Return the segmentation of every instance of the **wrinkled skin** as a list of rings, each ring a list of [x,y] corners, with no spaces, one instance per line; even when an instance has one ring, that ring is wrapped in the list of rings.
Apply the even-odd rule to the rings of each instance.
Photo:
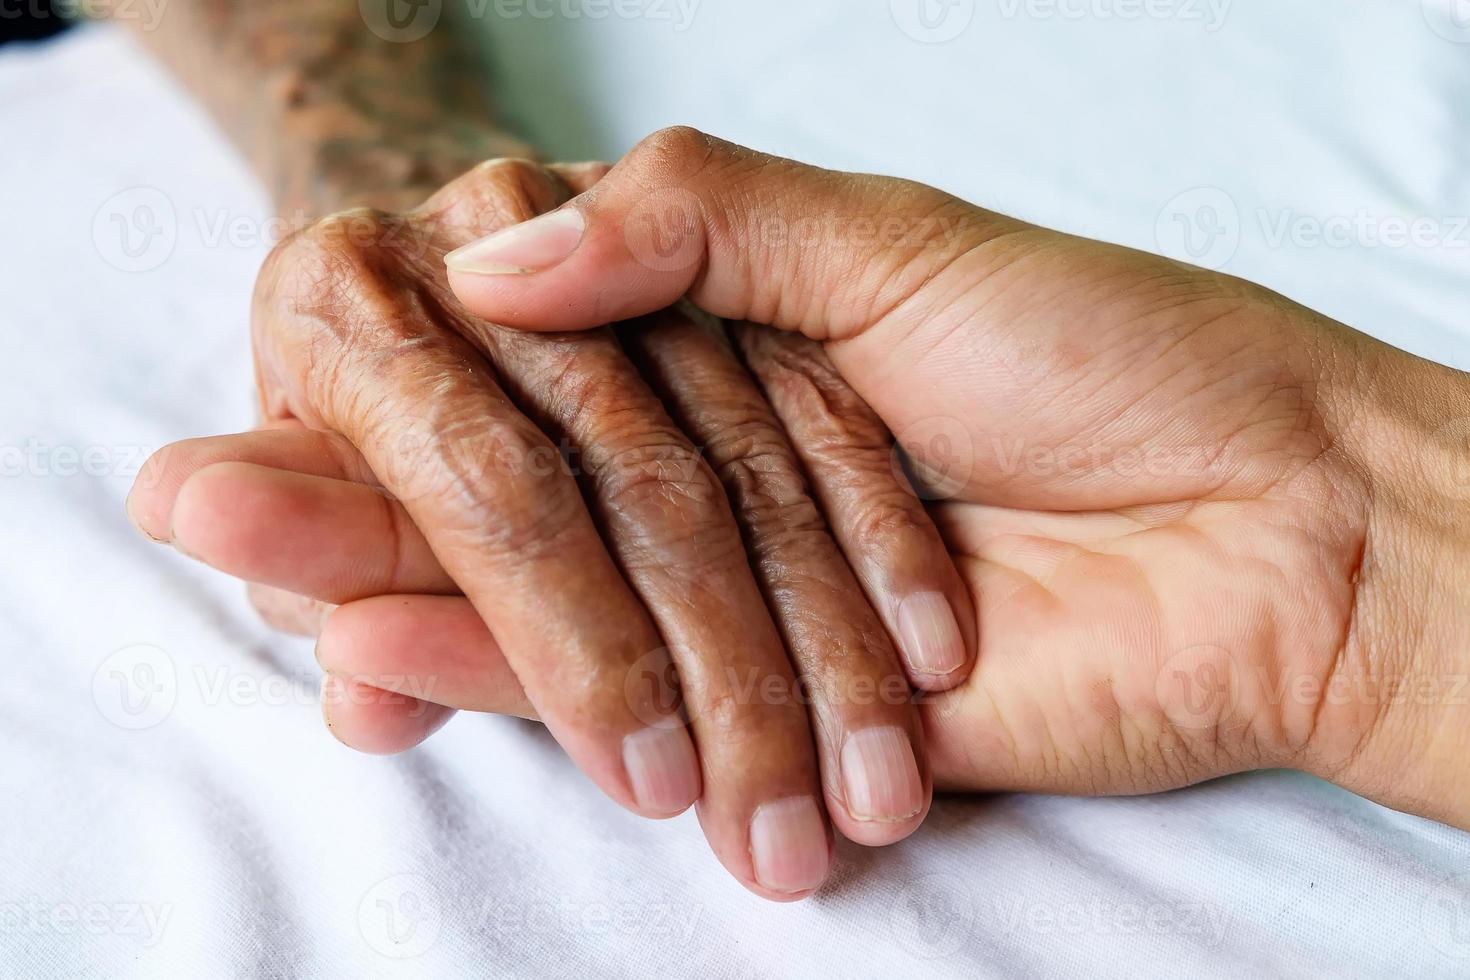
[[[1099,793],[1151,792],[1253,767],[1301,767],[1390,804],[1467,826],[1463,694],[1467,569],[1464,421],[1470,414],[1470,378],[1401,353],[1248,283],[1144,254],[1034,228],[910,182],[816,170],[678,128],[654,135],[574,203],[584,230],[552,251],[530,226],[517,230],[518,256],[500,239],[478,243],[451,258],[451,283],[468,308],[525,330],[582,329],[601,316],[632,317],[684,295],[718,316],[761,322],[823,343],[833,365],[898,437],[941,500],[931,508],[975,601],[982,647],[969,680],[923,708],[938,782],[949,787]],[[650,220],[681,261],[648,250]],[[517,275],[475,270],[491,262],[527,269]]]
[[[260,276],[252,325],[265,427],[258,432],[182,442],[160,452],[138,482],[128,508],[144,531],[252,584],[251,595],[270,621],[319,636],[328,722],[343,741],[371,751],[398,751],[429,735],[455,708],[479,706],[458,687],[456,670],[514,697],[506,709],[547,719],[568,751],[611,796],[645,816],[670,816],[700,797],[700,817],[721,860],[748,886],[769,898],[801,898],[821,882],[831,858],[823,810],[850,839],[879,845],[905,836],[922,822],[931,789],[912,688],[942,689],[964,680],[975,633],[955,630],[953,662],[931,672],[894,610],[907,594],[947,596],[955,623],[974,623],[973,610],[938,533],[892,458],[887,433],[813,347],[792,337],[753,367],[771,376],[802,380],[817,397],[778,418],[718,327],[671,309],[618,339],[610,330],[557,338],[504,330],[466,313],[446,288],[442,255],[478,234],[553,207],[603,174],[601,166],[543,169],[522,161],[495,161],[452,183],[417,210],[398,215],[360,210],[328,218],[278,247]],[[751,849],[752,819],[763,805],[809,798],[809,824],[766,874]],[[906,793],[884,795],[851,768],[851,737],[867,731],[907,754]],[[655,763],[695,761],[679,717],[687,714],[699,757],[693,781],[664,778],[640,788],[624,740],[650,729],[660,741]],[[786,430],[820,439],[831,464],[809,485]],[[831,528],[813,496],[820,493],[834,519]]]

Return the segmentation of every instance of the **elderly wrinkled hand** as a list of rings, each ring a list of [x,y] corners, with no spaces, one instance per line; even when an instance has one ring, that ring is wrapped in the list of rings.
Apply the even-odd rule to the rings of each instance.
[[[423,739],[456,708],[494,707],[544,720],[577,763],[615,800],[645,816],[671,816],[695,801],[714,850],[737,878],[771,898],[801,897],[822,882],[831,861],[827,814],[846,837],[876,845],[904,837],[922,821],[931,795],[922,728],[910,688],[939,690],[964,680],[975,642],[973,608],[941,539],[892,457],[888,434],[811,343],[774,335],[746,345],[750,367],[782,407],[776,414],[719,329],[668,309],[626,330],[546,337],[505,330],[466,312],[447,288],[444,253],[486,232],[557,206],[594,183],[606,169],[496,161],[458,180],[410,213],[349,212],[326,219],[276,248],[259,280],[252,323],[264,427],[256,432],[176,443],[157,454],[130,496],[129,511],[147,533],[250,583],[271,619],[318,636],[329,722],[344,741],[370,750],[395,751]],[[817,465],[809,482],[786,430]]]

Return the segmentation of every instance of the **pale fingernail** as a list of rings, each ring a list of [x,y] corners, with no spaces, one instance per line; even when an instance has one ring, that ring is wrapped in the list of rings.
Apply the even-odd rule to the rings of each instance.
[[[695,749],[684,727],[659,728],[651,727],[626,737],[623,746],[624,763],[638,804],[644,810],[660,814],[673,814],[683,811],[700,796],[702,781]]]
[[[861,821],[894,822],[908,819],[920,811],[924,803],[923,784],[908,734],[899,727],[888,726],[861,730],[848,735],[841,750],[841,767],[849,812],[854,819]]]
[[[154,535],[145,524],[143,520],[134,509],[133,492],[130,490],[125,499],[125,512],[129,520],[135,528],[153,542],[160,543],[168,543],[165,539]]]
[[[494,275],[522,275],[550,268],[571,255],[581,241],[585,228],[585,219],[577,208],[567,207],[507,228],[448,253],[444,261],[451,270],[468,273]]]
[[[911,668],[918,673],[940,675],[951,673],[965,664],[966,654],[964,640],[951,605],[945,596],[938,592],[919,592],[901,600],[898,610],[898,626],[903,652]]]
[[[824,819],[816,802],[811,796],[784,799],[758,807],[751,821],[751,851],[756,878],[763,887],[782,893],[797,893],[817,887],[826,877],[830,861],[829,848]]]

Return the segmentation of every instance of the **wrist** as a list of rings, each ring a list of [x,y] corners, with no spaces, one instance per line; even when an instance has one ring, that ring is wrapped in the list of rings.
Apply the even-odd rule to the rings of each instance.
[[[1368,528],[1357,578],[1354,610],[1337,667],[1321,707],[1314,749],[1318,774],[1380,803],[1470,828],[1470,643],[1470,604],[1463,598],[1470,594],[1470,376],[1421,360],[1359,334],[1334,337],[1344,345],[1331,360],[1351,375],[1323,382],[1342,466],[1358,489]]]
[[[512,136],[490,128],[446,125],[442,132],[400,135],[377,133],[348,136],[305,134],[290,141],[274,164],[273,196],[277,214],[292,222],[306,223],[329,213],[362,206],[398,213],[415,207],[447,183],[489,158],[530,156],[529,146]]]

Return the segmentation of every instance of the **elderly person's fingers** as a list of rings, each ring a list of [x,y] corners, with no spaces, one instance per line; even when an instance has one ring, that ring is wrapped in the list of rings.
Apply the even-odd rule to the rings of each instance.
[[[755,385],[728,348],[696,329],[683,314],[668,314],[669,341],[638,342],[636,331],[624,332],[624,344],[637,343],[645,367],[659,374],[662,393],[677,405],[680,425],[646,431],[628,451],[629,461],[618,460],[621,425],[600,426],[592,420],[625,412],[601,391],[567,383],[570,372],[563,340],[493,328],[480,339],[497,365],[515,364],[504,373],[521,381],[511,394],[524,404],[541,405],[552,430],[567,432],[573,445],[601,444],[614,465],[590,465],[595,498],[604,498],[609,471],[656,461],[666,472],[661,481],[687,506],[691,488],[718,499],[702,462],[683,455],[691,449],[680,430],[692,436],[722,475],[748,546],[754,538],[763,551],[756,568],[804,684],[810,691],[831,813],[852,839],[884,844],[908,834],[921,822],[930,800],[920,729],[908,687],[877,622],[801,481],[784,484],[786,508],[769,508],[766,493],[783,482],[779,474],[767,471],[768,485],[741,483],[739,474],[765,472],[778,463],[794,474],[801,469]],[[665,608],[674,619],[659,619],[666,636],[688,617],[704,632],[709,650],[725,650],[720,624],[703,611],[651,595],[658,586],[641,584],[636,570],[631,576],[656,616]],[[937,668],[926,677],[926,686],[948,686],[927,678],[958,671],[968,660],[963,642],[946,635],[926,649]],[[700,567],[694,557],[740,546],[723,519],[718,524],[728,543],[714,548],[707,532],[683,542],[688,555],[675,563]],[[588,164],[563,168],[574,191],[590,187],[607,174],[606,165]],[[690,657],[675,646],[675,657],[698,735],[701,723],[691,682]],[[778,524],[800,512],[809,524],[788,535]],[[754,623],[754,594],[745,589],[743,620]],[[725,673],[751,666],[722,655]],[[675,540],[667,540],[657,550],[671,556],[679,553]],[[473,222],[456,229],[461,240],[481,227]],[[615,515],[627,505],[615,499],[607,512]],[[613,517],[614,541],[627,540]],[[766,434],[765,440],[749,440],[753,427]],[[771,669],[770,680],[785,681],[785,672]],[[609,349],[608,366],[622,360]],[[613,376],[607,368],[593,373],[597,377]],[[591,351],[584,347],[576,355],[586,360]],[[749,576],[737,574],[743,590]]]
[[[894,439],[876,414],[839,375],[821,345],[800,336],[744,323],[732,327],[741,351],[800,458],[843,551],[903,658],[914,686],[927,691],[947,690],[963,682],[969,675],[978,641],[974,606],[947,547],[903,469]]]
[[[358,213],[329,221],[276,250],[256,291],[257,344],[269,409],[278,398],[293,417],[343,434],[359,449],[370,468],[428,534],[440,563],[477,604],[557,738],[585,771],[616,800],[640,813],[659,817],[679,812],[700,796],[699,761],[675,705],[627,691],[621,680],[640,661],[662,662],[662,639],[606,549],[555,446],[507,397],[465,335],[463,318],[414,265],[425,246],[396,220]]]
[[[843,560],[806,488],[799,464],[779,425],[723,338],[672,312],[663,328],[626,337],[680,410],[684,429],[703,442],[703,451],[728,488],[766,596],[775,611],[805,686],[800,690],[751,684],[729,660],[721,664],[746,691],[766,699],[774,689],[800,704],[808,696],[824,771],[828,808],[844,834],[863,843],[886,843],[904,836],[920,823],[929,797],[923,770],[922,734],[907,686],[882,629]],[[401,505],[362,484],[229,461],[229,445],[262,462],[290,465],[301,442],[295,433],[250,434],[197,441],[174,456],[208,463],[176,484],[179,514],[171,519],[178,544],[192,554],[232,574],[349,604],[332,617],[337,628],[322,635],[323,663],[342,645],[342,624],[362,621],[361,608],[384,608],[350,599],[399,591],[386,582],[424,593],[448,581]],[[426,676],[440,657],[454,658],[458,643],[429,644],[416,632],[411,640],[421,645],[418,672]],[[390,629],[387,636],[352,634],[356,642],[396,651],[404,643]],[[454,634],[452,621],[431,635]],[[464,604],[441,603],[446,610],[464,611]],[[383,614],[391,627],[395,604]],[[420,607],[434,599],[414,595]]]
[[[887,844],[908,835],[922,822],[930,797],[922,727],[907,680],[881,623],[864,596],[810,494],[799,462],[774,414],[734,354],[719,324],[697,322],[684,312],[667,311],[622,331],[623,342],[661,391],[684,431],[701,444],[705,457],[722,482],[741,525],[750,559],[804,684],[822,762],[829,814],[845,837],[866,844]]]
[[[769,897],[801,897],[825,878],[831,853],[809,725],[785,653],[753,579],[721,488],[608,334],[565,343],[503,331],[464,315],[435,271],[443,242],[498,221],[525,219],[537,208],[539,170],[503,163],[469,178],[503,175],[520,195],[445,192],[412,217],[407,234],[427,249],[407,255],[360,246],[406,234],[396,227],[371,228],[372,215],[347,216],[354,228],[322,228],[295,243],[294,262],[277,253],[262,279],[258,339],[267,412],[343,432],[431,542],[438,560],[475,603],[541,716],[572,755],[617,798],[654,813],[638,795],[666,798],[700,790],[700,774],[667,679],[670,651],[704,755],[701,818],[716,852],[738,878]],[[617,560],[593,545],[598,529],[584,508],[575,469]],[[335,303],[312,294],[324,281],[352,289]],[[383,275],[384,263],[397,259],[407,276]],[[560,455],[562,446],[577,454],[572,468]]]

